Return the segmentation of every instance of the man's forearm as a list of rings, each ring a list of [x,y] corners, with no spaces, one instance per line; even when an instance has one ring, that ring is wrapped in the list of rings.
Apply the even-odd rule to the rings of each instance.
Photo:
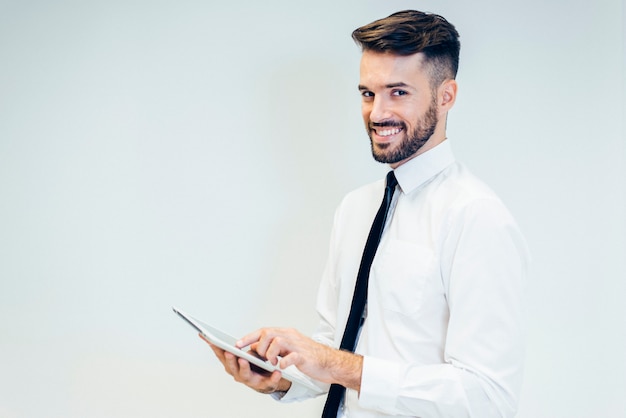
[[[363,364],[363,356],[343,350],[336,350],[329,366],[333,379],[333,383],[339,384],[347,388],[360,392],[362,370]]]

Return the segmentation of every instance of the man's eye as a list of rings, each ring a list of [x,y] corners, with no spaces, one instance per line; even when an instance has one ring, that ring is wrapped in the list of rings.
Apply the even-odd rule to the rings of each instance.
[[[409,93],[405,92],[407,91],[401,90],[394,90],[392,93],[392,95],[397,96],[403,96]]]

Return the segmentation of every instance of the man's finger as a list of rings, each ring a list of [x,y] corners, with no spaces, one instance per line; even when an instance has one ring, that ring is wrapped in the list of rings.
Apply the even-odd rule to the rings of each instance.
[[[224,352],[224,365],[227,370],[227,372],[233,376],[233,377],[237,378],[240,372],[240,369],[239,364],[237,360],[237,357],[233,355],[234,354],[228,352]]]
[[[245,347],[253,343],[257,342],[260,338],[262,330],[260,329],[246,335],[236,342],[235,345],[236,347],[241,348]]]

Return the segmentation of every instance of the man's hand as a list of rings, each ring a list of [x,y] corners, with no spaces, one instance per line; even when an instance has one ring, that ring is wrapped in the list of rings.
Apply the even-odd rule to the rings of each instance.
[[[266,358],[273,364],[283,369],[294,364],[301,371],[312,378],[327,383],[337,383],[349,388],[359,391],[362,371],[362,356],[345,351],[335,349],[315,341],[301,334],[295,329],[263,328],[247,335],[237,342],[237,347],[242,348],[248,346],[262,357]]]
[[[232,376],[237,381],[261,393],[272,393],[278,391],[287,391],[292,383],[281,377],[280,371],[269,372],[257,369],[253,370],[251,365],[247,360],[239,358],[232,354],[214,345],[207,340],[200,334],[200,337],[208,343],[217,357],[223,365],[226,372]]]

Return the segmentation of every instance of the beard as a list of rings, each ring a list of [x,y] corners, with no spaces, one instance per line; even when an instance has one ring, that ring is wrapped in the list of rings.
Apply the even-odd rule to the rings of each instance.
[[[418,119],[412,132],[407,132],[407,128],[405,123],[401,121],[390,121],[379,123],[369,122],[367,131],[370,138],[371,148],[373,157],[377,162],[391,164],[405,160],[414,155],[430,138],[434,133],[438,120],[436,104],[435,100],[433,100],[427,111],[421,119]],[[373,127],[395,127],[402,128],[404,135],[403,140],[394,149],[392,144],[388,143],[375,145],[372,136],[372,132]]]

